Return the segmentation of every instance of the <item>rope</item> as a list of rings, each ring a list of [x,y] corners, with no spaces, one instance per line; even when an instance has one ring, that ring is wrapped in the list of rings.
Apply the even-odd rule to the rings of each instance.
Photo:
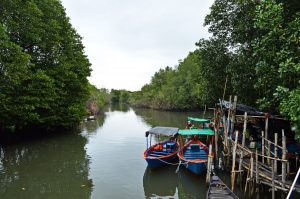
[[[178,164],[178,166],[175,172],[176,173],[180,172],[179,171],[180,165],[185,165],[187,169],[188,165],[188,162],[182,163],[181,159]]]
[[[172,163],[164,161],[160,159],[156,159],[166,164],[172,165],[175,166],[180,165],[180,163]]]

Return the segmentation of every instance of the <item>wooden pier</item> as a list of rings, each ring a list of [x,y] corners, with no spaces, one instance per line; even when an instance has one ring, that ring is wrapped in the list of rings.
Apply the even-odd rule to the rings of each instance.
[[[273,135],[274,140],[269,140],[268,129],[269,120],[268,115],[264,116],[250,116],[246,113],[242,116],[236,116],[236,110],[237,98],[235,95],[233,104],[231,104],[231,96],[229,101],[230,105],[228,110],[227,119],[224,123],[224,132],[221,138],[224,147],[222,153],[224,160],[225,166],[231,170],[231,181],[232,185],[231,190],[234,190],[235,180],[238,173],[240,177],[243,174],[247,175],[245,187],[246,192],[247,187],[259,184],[263,184],[272,188],[272,198],[275,198],[275,191],[280,190],[287,193],[291,188],[293,183],[289,178],[291,174],[290,168],[290,164],[287,158],[286,137],[283,129],[281,133],[281,143],[278,142],[278,132]],[[258,147],[258,142],[246,140],[247,122],[250,118],[259,117],[265,119],[265,127],[258,138],[262,146]],[[243,122],[243,129],[237,130],[234,128],[237,117],[240,123]],[[294,187],[299,189],[299,185]],[[278,151],[280,151],[280,156],[278,152]]]

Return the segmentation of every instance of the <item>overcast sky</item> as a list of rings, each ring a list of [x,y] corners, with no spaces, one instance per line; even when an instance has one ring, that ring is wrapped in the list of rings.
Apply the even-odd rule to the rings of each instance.
[[[155,72],[164,67],[177,65],[179,59],[185,58],[189,52],[195,50],[195,42],[202,38],[208,38],[207,26],[203,28],[204,18],[209,12],[209,8],[212,4],[214,0],[61,0],[64,6],[73,26],[83,38],[83,43],[85,47],[85,52],[89,59],[92,65],[92,74],[89,78],[90,82],[99,88],[135,90],[139,90],[144,84],[149,83]]]

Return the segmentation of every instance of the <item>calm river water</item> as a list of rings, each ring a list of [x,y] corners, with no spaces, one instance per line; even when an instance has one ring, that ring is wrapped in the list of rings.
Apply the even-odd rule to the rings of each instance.
[[[206,198],[205,176],[195,176],[182,167],[176,174],[177,165],[154,170],[148,169],[142,154],[146,147],[145,131],[154,126],[172,126],[184,128],[187,116],[202,116],[202,113],[192,112],[165,112],[141,109],[133,109],[125,106],[109,107],[104,114],[99,116],[96,120],[83,123],[80,131],[20,143],[8,146],[0,146],[0,199],[13,199],[17,198],[28,199],[43,198],[64,199],[68,198],[75,199],[131,199],[154,198],[178,198],[182,199],[197,198]],[[270,198],[271,194],[266,190],[262,193],[254,191],[253,197],[243,196],[244,186],[243,182],[234,190],[240,198]],[[229,175],[224,173],[218,173],[225,183],[230,184]],[[276,198],[284,198],[279,192]]]

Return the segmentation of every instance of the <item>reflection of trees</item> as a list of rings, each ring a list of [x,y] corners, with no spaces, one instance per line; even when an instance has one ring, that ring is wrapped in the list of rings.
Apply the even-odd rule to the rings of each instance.
[[[115,111],[128,112],[130,110],[130,106],[129,108],[128,104],[120,103],[112,103],[110,109],[111,107],[111,111]]]
[[[203,116],[202,112],[180,112],[162,111],[150,109],[145,109],[135,108],[134,110],[136,114],[140,116],[149,124],[153,127],[156,126],[168,126],[181,128],[185,128],[186,123],[187,119],[188,116],[193,117],[201,117]],[[212,116],[214,114],[211,112],[206,112],[206,117]]]
[[[156,196],[161,197],[171,197],[175,195],[178,181],[177,180],[177,174],[175,173],[176,167],[173,166],[172,168],[170,167],[164,167],[157,169],[150,169],[147,167],[144,174],[143,179],[143,184],[144,188],[145,198],[151,198]]]
[[[206,194],[207,188],[205,182],[205,174],[199,176],[195,175],[182,166],[181,166],[180,170],[178,174],[179,175],[178,190],[178,195],[179,199],[184,199],[188,198],[193,199],[199,199],[206,198]]]
[[[106,115],[104,113],[100,113],[102,114],[97,115],[95,120],[87,121],[83,124],[83,127],[88,131],[86,132],[92,133],[90,132],[95,132],[97,128],[98,128],[102,126],[103,126],[105,119]]]
[[[76,133],[72,134],[70,133],[28,143],[11,146],[7,146],[0,148],[0,191],[1,199],[10,198],[84,198],[90,198],[93,185],[92,180],[88,178],[89,172],[89,162],[84,147],[87,141],[85,138]]]

